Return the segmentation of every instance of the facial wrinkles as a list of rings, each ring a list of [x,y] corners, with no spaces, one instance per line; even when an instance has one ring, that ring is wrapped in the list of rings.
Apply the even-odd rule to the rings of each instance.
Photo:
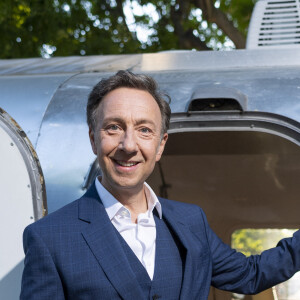
[[[121,125],[122,130],[129,131],[133,128],[137,128],[137,133],[135,133],[136,139],[137,144],[139,139],[140,138],[147,139],[147,138],[157,140],[157,146],[156,148],[158,152],[163,136],[161,129],[161,123],[162,123],[160,110],[157,104],[157,110],[158,114],[155,115],[154,120],[149,119],[149,107],[142,105],[138,105],[139,98],[137,97],[128,96],[128,98],[126,94],[119,100],[111,102],[112,101],[105,101],[101,102],[97,109],[98,111],[98,122],[96,131],[99,133],[99,130],[105,130],[106,120],[114,119],[118,119],[122,121],[120,124],[116,123],[118,125]],[[147,135],[139,134],[138,132],[138,127],[141,125],[142,128],[143,126],[151,128],[151,134]],[[150,121],[143,124],[139,124],[140,120],[149,120]],[[126,103],[126,107],[124,109],[124,103]],[[105,110],[105,120],[103,113]],[[115,124],[114,122],[111,123]]]
[[[124,112],[124,107],[121,106],[123,105],[118,105],[118,103],[113,104],[115,105],[111,105],[107,107],[106,114],[106,118],[113,117],[120,117],[120,119],[123,119],[126,124],[135,124],[136,120],[143,119],[151,121],[155,123],[155,121],[153,120],[149,120],[148,113],[148,109],[144,106],[133,103],[127,104],[126,109]]]
[[[149,94],[145,92],[137,90],[125,88],[120,88],[109,93],[100,104],[98,108],[96,129],[94,133],[94,152],[97,154],[99,163],[103,173],[102,178],[102,182],[105,187],[112,192],[120,191],[126,189],[135,192],[143,187],[143,183],[153,170],[156,161],[160,158],[161,150],[164,145],[164,136],[161,130],[161,113],[157,104]]]
[[[132,131],[138,130],[144,127],[150,129],[149,137],[154,137],[160,139],[161,134],[159,129],[156,124],[157,124],[156,120],[153,120],[149,118],[147,113],[147,109],[141,106],[137,112],[132,113],[130,107],[128,107],[127,111],[125,116],[123,111],[120,109],[115,107],[111,107],[107,110],[105,119],[100,123],[102,123],[101,130],[105,129],[105,126],[111,123],[119,126],[125,131],[129,133]],[[146,134],[142,134],[140,135],[146,137]],[[159,120],[157,120],[157,121],[159,125]]]
[[[139,162],[143,161],[143,151],[147,148],[151,149],[154,141],[156,144],[156,154],[159,150],[161,140],[160,135],[158,135],[154,132],[151,136],[146,138],[140,136],[140,133],[136,130],[132,124],[128,125],[123,132],[123,130],[112,136],[106,132],[106,129],[101,128],[96,135],[97,139],[98,149],[101,149],[100,145],[101,143],[104,147],[106,142],[110,143],[113,138],[115,141],[115,146],[111,150],[110,156],[115,159],[123,165],[123,163]],[[140,143],[144,142],[143,143],[143,147],[140,147]],[[132,145],[129,148],[128,143]],[[125,146],[119,144],[122,144],[125,143]]]
[[[118,114],[124,116],[124,112],[130,115],[131,111],[135,111],[135,109],[139,109],[139,115],[141,116],[143,115],[147,117],[148,113],[148,108],[142,105],[139,105],[139,96],[133,97],[131,95],[123,94],[119,101],[111,103],[105,101],[105,96],[98,106],[94,112],[95,126],[100,123],[95,121],[98,119],[103,120],[103,111],[106,110],[106,117],[110,114]],[[159,124],[160,130],[159,134],[163,137],[164,132],[163,131],[163,122],[164,122],[163,118],[162,113],[155,99],[153,97],[154,103],[156,104],[158,113],[156,116],[160,115],[159,120],[153,120],[155,124]],[[123,103],[126,103],[126,108],[124,111],[124,107]],[[136,114],[130,117],[133,118],[137,115]],[[140,89],[136,91],[143,92]],[[132,90],[129,87],[128,90]],[[101,118],[97,118],[97,116],[100,117]],[[119,88],[122,89],[124,88]]]

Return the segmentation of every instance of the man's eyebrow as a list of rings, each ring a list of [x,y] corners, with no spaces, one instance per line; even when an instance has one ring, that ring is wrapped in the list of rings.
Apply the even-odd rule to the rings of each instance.
[[[154,126],[158,125],[154,122],[152,121],[154,120],[148,119],[140,119],[134,124],[138,125],[145,124],[149,124],[149,123]]]
[[[125,123],[124,119],[117,117],[110,117],[112,118],[107,118],[103,120],[103,126],[105,126],[111,122],[115,122],[120,124],[124,124]],[[146,118],[142,119],[138,119],[135,123],[135,125],[148,124],[150,124],[154,126],[158,125],[154,122],[154,121],[150,119],[145,119]]]
[[[115,117],[111,117],[109,118],[104,118],[103,123],[103,125],[106,125],[111,122],[122,123],[124,123],[124,120],[121,118]]]

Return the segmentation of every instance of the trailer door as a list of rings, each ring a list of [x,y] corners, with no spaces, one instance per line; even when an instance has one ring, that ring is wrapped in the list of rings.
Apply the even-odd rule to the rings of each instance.
[[[24,132],[16,122],[4,111],[0,107],[0,220],[1,224],[0,229],[0,238],[1,242],[0,253],[0,291],[1,299],[19,299],[21,278],[23,267],[23,261],[24,255],[22,245],[22,234],[25,227],[47,213],[45,187],[42,171],[36,154],[29,140]]]

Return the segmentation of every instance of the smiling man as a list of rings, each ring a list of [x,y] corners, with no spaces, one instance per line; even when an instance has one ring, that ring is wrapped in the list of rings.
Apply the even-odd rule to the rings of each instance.
[[[296,232],[293,238],[282,240],[276,248],[266,251],[260,256],[252,256],[248,258],[232,249],[221,241],[210,228],[203,212],[198,206],[172,201],[157,197],[145,181],[152,172],[156,163],[161,157],[168,138],[167,132],[170,118],[170,108],[151,76],[137,75],[127,71],[120,71],[111,77],[100,81],[94,88],[89,97],[87,107],[87,117],[90,139],[93,151],[97,156],[102,172],[84,196],[26,228],[24,235],[25,265],[22,282],[21,299],[125,299],[129,300],[142,299],[181,299],[186,300],[207,299],[210,285],[225,290],[248,294],[257,293],[287,279],[300,269],[300,231]]]
[[[137,218],[139,214],[145,212],[148,205],[145,194],[144,182],[152,172],[156,163],[160,158],[162,153],[168,136],[164,129],[162,131],[162,118],[158,104],[149,92],[126,87],[120,87],[108,93],[103,99],[95,111],[93,117],[99,122],[91,122],[89,133],[92,146],[94,153],[98,156],[98,160],[103,174],[100,180],[103,187],[108,191],[121,203],[128,208],[133,222],[137,224]],[[165,117],[169,118],[169,111],[167,111],[168,115]]]

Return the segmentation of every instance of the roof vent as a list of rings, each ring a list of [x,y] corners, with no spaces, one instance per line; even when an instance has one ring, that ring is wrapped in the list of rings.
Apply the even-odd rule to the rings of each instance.
[[[300,48],[300,0],[261,0],[256,3],[253,11],[248,32],[246,48],[250,49],[269,48],[281,48],[285,47],[292,48]]]
[[[243,111],[247,110],[247,96],[240,91],[234,88],[221,86],[212,85],[210,86],[198,87],[193,93],[190,100],[187,105],[187,112],[196,111],[231,111],[235,110],[239,111]]]
[[[237,110],[241,111],[243,110],[241,106],[238,102],[238,101],[234,99],[218,98],[212,98],[208,99],[196,99],[192,100],[189,106],[188,110],[189,112],[194,111],[228,111]]]

